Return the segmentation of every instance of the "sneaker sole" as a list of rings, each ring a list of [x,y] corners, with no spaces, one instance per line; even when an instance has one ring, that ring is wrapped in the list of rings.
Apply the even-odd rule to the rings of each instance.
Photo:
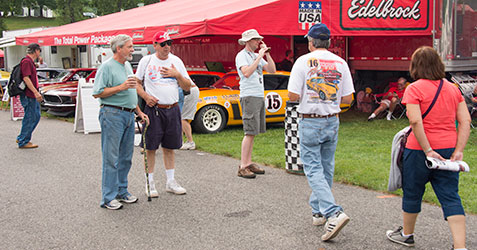
[[[389,231],[391,232],[387,232],[386,235],[389,240],[395,243],[397,243],[408,247],[412,247],[416,244],[412,243],[407,243],[400,241],[398,241],[390,237],[389,234],[393,232],[394,231]]]
[[[110,207],[106,205],[104,205],[100,207],[111,210],[118,210],[122,208],[123,206],[122,205],[118,207]]]
[[[327,241],[332,239],[336,237],[342,229],[343,228],[345,227],[350,220],[349,216],[348,218],[345,218],[347,219],[342,222],[342,223],[337,225],[337,229],[335,231],[331,236],[326,239],[325,240],[322,236],[322,239],[323,241]]]
[[[136,199],[133,201],[128,200],[118,199],[119,202],[122,202],[128,204],[136,203],[138,200],[139,199]]]
[[[172,190],[170,190],[166,189],[166,192],[172,193],[178,195],[183,195],[187,193],[185,192],[175,192]]]

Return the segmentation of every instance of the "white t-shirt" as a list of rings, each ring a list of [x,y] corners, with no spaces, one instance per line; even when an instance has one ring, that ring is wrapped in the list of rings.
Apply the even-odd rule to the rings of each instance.
[[[288,87],[288,91],[300,95],[300,103],[298,107],[298,112],[304,114],[308,114],[327,115],[339,113],[341,111],[340,106],[341,97],[354,93],[354,88],[352,78],[347,63],[340,57],[324,49],[319,49],[302,56],[298,58],[293,66],[290,77]]]
[[[248,78],[244,76],[240,68],[243,66],[248,66],[252,64],[258,56],[258,54],[249,51],[244,48],[244,49],[239,52],[236,56],[235,60],[236,66],[240,80],[239,85],[240,83],[240,97],[250,96],[259,97],[264,97],[263,71],[263,67],[267,65],[267,62],[262,58],[256,69]]]
[[[136,73],[136,77],[142,81],[143,81],[146,93],[153,96],[158,99],[158,104],[169,105],[178,102],[179,98],[178,91],[179,86],[176,78],[164,78],[160,73],[160,69],[163,67],[171,68],[172,63],[179,73],[187,79],[190,79],[183,62],[180,58],[170,53],[166,60],[161,60],[154,54],[143,57],[139,62]]]

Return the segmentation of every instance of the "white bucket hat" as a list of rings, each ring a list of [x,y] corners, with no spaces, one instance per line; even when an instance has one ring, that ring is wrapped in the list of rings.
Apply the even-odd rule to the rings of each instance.
[[[254,29],[250,29],[245,31],[242,33],[242,38],[238,40],[238,43],[241,45],[245,45],[246,42],[251,40],[252,39],[256,38],[263,39],[263,37],[259,35],[259,33]]]

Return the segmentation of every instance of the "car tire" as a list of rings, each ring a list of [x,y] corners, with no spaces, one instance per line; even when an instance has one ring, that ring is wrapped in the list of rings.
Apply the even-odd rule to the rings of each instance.
[[[227,123],[227,118],[225,110],[221,106],[215,105],[207,105],[199,110],[196,114],[194,119],[192,123],[192,126],[195,132],[202,133],[206,133],[208,134],[220,132],[224,128]]]
[[[321,89],[319,92],[319,96],[321,100],[326,100],[326,95]]]

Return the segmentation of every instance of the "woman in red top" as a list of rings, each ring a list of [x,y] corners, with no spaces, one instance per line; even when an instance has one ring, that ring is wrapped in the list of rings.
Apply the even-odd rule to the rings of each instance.
[[[465,215],[458,191],[459,173],[442,170],[431,170],[426,167],[425,162],[426,156],[442,159],[463,160],[463,153],[470,131],[470,117],[463,97],[457,87],[445,80],[445,68],[437,52],[431,47],[424,46],[417,49],[412,56],[410,68],[410,75],[417,81],[408,86],[404,94],[402,103],[406,105],[407,113],[412,131],[408,138],[403,157],[403,171],[402,175],[403,193],[402,207],[403,211],[403,226],[395,230],[389,230],[386,234],[389,240],[407,246],[414,246],[413,232],[418,214],[421,210],[421,205],[426,183],[430,181],[442,207],[444,219],[448,221],[452,235],[454,249],[465,249]],[[434,98],[442,79],[443,85],[434,105],[426,117],[422,120],[422,114],[428,109]],[[459,125],[457,131],[455,124],[456,119]]]

